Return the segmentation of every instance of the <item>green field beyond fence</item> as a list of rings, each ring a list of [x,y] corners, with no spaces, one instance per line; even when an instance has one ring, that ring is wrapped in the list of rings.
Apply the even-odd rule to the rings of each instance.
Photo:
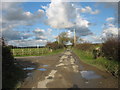
[[[48,53],[51,51],[47,48],[15,48],[11,50],[13,51],[12,52],[14,56],[36,56],[39,55],[37,56]]]

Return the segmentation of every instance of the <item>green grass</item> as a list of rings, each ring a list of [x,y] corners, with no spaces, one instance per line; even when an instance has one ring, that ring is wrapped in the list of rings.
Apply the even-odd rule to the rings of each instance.
[[[105,58],[101,57],[97,58],[98,59],[93,59],[93,57],[92,52],[84,51],[76,49],[73,49],[73,51],[78,57],[79,55],[80,60],[88,64],[90,64],[102,70],[108,70],[106,71],[110,72],[117,77],[118,77],[118,71],[120,63],[116,62],[118,61],[113,60],[109,60]]]
[[[66,51],[63,49],[56,49],[58,50],[53,50],[53,52],[46,53],[41,56],[46,56],[53,55]]]
[[[64,51],[64,49],[60,49],[54,50],[51,52],[50,51],[48,48],[20,48],[22,49],[18,48],[17,49],[13,49],[11,50],[13,54],[14,57],[18,57],[22,56],[20,57],[27,56],[39,56],[50,55],[59,53],[63,51]]]

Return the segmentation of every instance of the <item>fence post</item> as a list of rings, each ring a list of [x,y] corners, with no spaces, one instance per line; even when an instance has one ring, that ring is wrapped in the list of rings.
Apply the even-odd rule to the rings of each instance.
[[[30,56],[31,54],[31,48],[29,50],[30,52]]]
[[[37,48],[37,55],[39,55],[39,48]]]
[[[13,55],[15,55],[14,48],[12,50]]]
[[[38,55],[40,55],[40,48],[38,48]]]
[[[42,49],[42,56],[43,54],[43,47]]]
[[[22,55],[24,55],[24,49],[22,49]]]

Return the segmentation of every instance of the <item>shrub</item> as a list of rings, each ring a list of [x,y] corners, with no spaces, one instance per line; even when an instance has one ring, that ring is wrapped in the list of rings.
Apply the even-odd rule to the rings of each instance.
[[[7,88],[12,89],[16,87],[16,85],[18,82],[23,80],[25,74],[23,70],[19,67],[17,67],[14,63],[14,58],[9,47],[4,44],[2,44],[2,88]]]
[[[93,45],[89,43],[84,43],[80,44],[77,44],[76,47],[77,48],[81,50],[88,51],[92,51],[93,47]]]
[[[64,45],[56,43],[57,42],[49,43],[51,42],[47,43],[46,47],[48,47],[50,49],[57,50],[55,49],[60,49],[64,47]]]
[[[107,40],[103,43],[102,48],[102,52],[103,52],[105,57],[110,60],[118,60],[118,50],[119,48],[120,49],[119,47],[118,49],[118,44],[119,46],[120,44],[120,43],[117,38],[113,37],[109,37],[111,38],[107,38]]]
[[[4,67],[4,65],[7,66],[14,64],[14,59],[11,52],[10,48],[6,46],[3,46],[2,49],[2,63]]]

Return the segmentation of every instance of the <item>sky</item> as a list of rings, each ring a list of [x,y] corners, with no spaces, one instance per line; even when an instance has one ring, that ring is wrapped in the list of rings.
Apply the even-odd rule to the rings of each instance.
[[[21,46],[44,46],[47,42],[51,42],[55,41],[57,36],[62,32],[66,32],[68,36],[72,38],[73,36],[73,30],[75,30],[78,37],[83,39],[84,42],[98,43],[102,42],[102,39],[107,37],[108,36],[112,35],[116,36],[118,35],[117,16],[118,15],[117,11],[118,7],[116,2],[68,2],[64,2],[61,0],[51,0],[51,2],[3,2],[2,5],[2,17],[0,21],[1,23],[2,21],[2,37],[4,37],[8,45]]]

